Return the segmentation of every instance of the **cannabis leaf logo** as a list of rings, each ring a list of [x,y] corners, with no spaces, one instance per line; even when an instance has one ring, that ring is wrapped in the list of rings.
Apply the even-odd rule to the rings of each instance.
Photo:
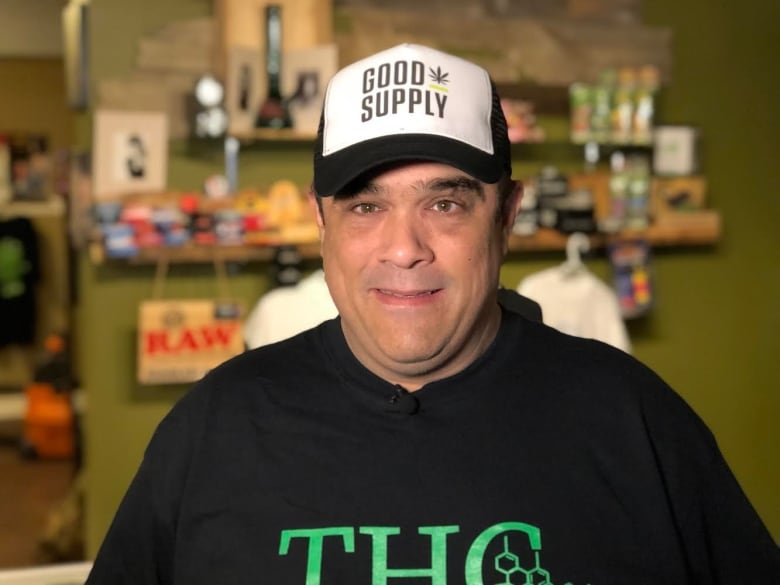
[[[434,84],[441,85],[446,85],[449,81],[449,73],[443,72],[440,67],[437,66],[436,69],[429,68],[429,75]]]

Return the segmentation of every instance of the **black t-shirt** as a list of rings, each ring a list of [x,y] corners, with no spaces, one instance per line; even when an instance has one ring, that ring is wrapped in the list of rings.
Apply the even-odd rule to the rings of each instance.
[[[37,313],[36,308],[36,287],[39,277],[38,240],[32,223],[26,218],[15,218],[8,220],[0,220],[0,346],[12,344],[32,344],[35,339]]]
[[[397,388],[366,370],[348,350],[338,318],[286,341],[247,352],[213,371],[177,404],[159,426],[96,559],[88,584],[120,585],[124,583],[346,585],[474,585],[510,583],[593,585],[780,584],[780,553],[725,464],[709,431],[678,396],[633,357],[599,342],[574,338],[505,310],[497,339],[484,355],[459,374],[427,385],[414,393],[417,409],[399,408]]]

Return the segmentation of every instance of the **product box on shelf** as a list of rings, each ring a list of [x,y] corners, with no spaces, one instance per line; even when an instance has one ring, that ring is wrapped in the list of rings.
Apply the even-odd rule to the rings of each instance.
[[[278,180],[267,189],[244,189],[227,196],[216,198],[193,192],[167,192],[127,195],[115,200],[95,203],[96,238],[103,244],[106,257],[125,258],[136,256],[141,249],[189,246],[205,247],[222,246],[274,246],[317,242],[318,233],[314,215],[300,188],[290,180]]]

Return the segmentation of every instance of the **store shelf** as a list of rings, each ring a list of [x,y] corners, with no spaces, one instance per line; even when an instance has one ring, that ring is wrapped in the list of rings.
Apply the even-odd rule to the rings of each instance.
[[[495,87],[502,98],[525,100],[533,103],[535,114],[568,116],[570,105],[569,90],[568,86],[554,86],[526,83],[512,83],[498,82]]]
[[[533,103],[535,113],[552,116],[568,116],[570,108],[569,86],[551,86],[529,83],[508,83],[504,82],[495,84],[499,94],[503,98],[523,100]],[[291,129],[258,128],[248,132],[234,133],[233,136],[242,140],[314,140],[315,136],[311,133],[302,132]]]
[[[598,249],[606,246],[611,242],[638,239],[646,240],[652,247],[710,246],[717,243],[721,237],[722,229],[720,218],[717,214],[712,214],[710,221],[685,224],[681,223],[669,225],[659,224],[652,225],[645,230],[628,230],[613,234],[594,234],[589,236],[591,243],[591,249]],[[553,251],[565,249],[568,235],[553,229],[541,228],[531,236],[524,236],[512,235],[509,244],[509,252],[530,251]]]
[[[23,420],[27,406],[27,398],[23,391],[8,393],[0,393],[0,422],[17,421]],[[86,413],[86,395],[80,388],[72,391],[72,403],[74,408],[77,413],[82,414]]]
[[[155,248],[140,248],[137,254],[125,258],[107,256],[102,246],[97,243],[90,246],[90,256],[93,262],[100,264],[107,262],[123,262],[134,265],[155,264],[162,261],[172,263],[191,264],[208,263],[224,261],[241,263],[262,262],[272,261],[280,247],[294,245],[303,259],[314,259],[320,257],[320,247],[319,242],[306,243],[290,244],[281,243],[277,245],[246,245],[242,246],[230,245],[204,245],[190,244],[177,247]]]
[[[258,128],[250,131],[230,134],[242,143],[263,142],[313,142],[317,138],[313,133],[297,131],[293,129],[280,129]]]
[[[136,255],[126,258],[107,258],[100,244],[94,244],[89,251],[94,262],[118,261],[136,265],[153,264],[163,261],[171,263],[209,263],[217,261],[244,263],[273,261],[279,247],[294,245],[303,259],[320,259],[319,241],[294,244],[228,246],[191,244],[179,247],[161,248],[141,248]],[[648,229],[639,231],[625,231],[615,234],[590,234],[591,249],[603,248],[611,242],[623,240],[644,239],[653,247],[709,246],[717,243],[721,236],[721,223],[719,214],[709,213],[707,221],[679,222],[652,225]],[[512,235],[509,244],[509,252],[536,251],[556,251],[565,249],[568,235],[550,228],[540,228],[531,236]]]
[[[569,91],[567,86],[545,86],[537,84],[513,83],[498,83],[497,88],[501,97],[506,98],[527,100],[533,102],[535,111],[547,115],[567,116],[569,109]],[[288,141],[313,142],[317,136],[310,132],[303,132],[292,129],[257,128],[246,132],[232,133],[231,135],[242,142],[269,141]]]
[[[20,391],[12,393],[0,393],[0,422],[11,421],[18,421],[23,419],[24,413],[26,406],[26,399],[24,393]]]
[[[64,215],[65,211],[65,204],[63,198],[58,196],[52,196],[48,198],[40,201],[34,200],[24,201],[20,200],[16,200],[0,203],[0,218],[19,217],[59,217]]]

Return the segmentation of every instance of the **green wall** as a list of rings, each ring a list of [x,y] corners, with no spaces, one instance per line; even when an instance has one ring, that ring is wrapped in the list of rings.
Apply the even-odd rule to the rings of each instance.
[[[723,212],[726,235],[715,248],[658,251],[654,259],[657,305],[651,317],[630,326],[636,355],[655,369],[681,393],[710,425],[743,487],[776,538],[780,539],[780,471],[777,461],[780,427],[774,420],[780,412],[777,390],[780,317],[780,278],[773,262],[780,244],[780,206],[774,192],[777,175],[770,158],[779,133],[777,105],[769,102],[778,85],[774,59],[780,44],[772,30],[779,17],[776,3],[753,0],[739,3],[659,0],[645,3],[647,23],[670,26],[675,33],[673,84],[662,93],[661,122],[694,124],[702,128],[704,171],[708,178],[712,205]],[[134,383],[135,332],[137,303],[151,294],[153,267],[95,266],[83,257],[79,265],[79,301],[77,309],[80,367],[90,406],[85,426],[87,467],[87,550],[94,555],[157,422],[186,389],[181,387],[140,387]],[[116,0],[93,0],[92,31],[93,81],[130,71],[136,38],[172,20],[208,14],[211,2],[142,0],[131,4]],[[275,178],[290,178],[305,184],[309,171],[307,145],[290,145],[280,151],[260,146],[241,158],[240,176],[243,184],[266,185]],[[218,153],[201,157],[171,156],[169,184],[177,188],[195,188],[222,163]],[[194,297],[215,291],[211,267],[172,266],[165,296]],[[266,265],[244,265],[231,279],[231,290],[250,303],[269,287]],[[530,256],[515,254],[501,275],[505,285],[515,286],[524,275],[563,260],[555,254]],[[594,271],[606,277],[607,268],[602,258],[591,262]]]
[[[780,541],[780,397],[778,381],[780,374],[780,272],[776,266],[780,241],[780,201],[776,195],[778,175],[776,160],[780,121],[776,97],[780,88],[776,59],[780,48],[777,26],[780,16],[780,3],[770,0],[727,1],[689,0],[685,2],[657,1],[645,2],[646,22],[668,26],[674,31],[675,69],[671,86],[664,94],[661,106],[664,120],[670,123],[690,123],[702,128],[703,170],[708,179],[712,205],[723,213],[726,234],[714,255],[671,255],[659,259],[659,308],[647,338],[636,348],[641,358],[664,375],[682,393],[713,430],[726,457],[744,489],[776,538]]]

